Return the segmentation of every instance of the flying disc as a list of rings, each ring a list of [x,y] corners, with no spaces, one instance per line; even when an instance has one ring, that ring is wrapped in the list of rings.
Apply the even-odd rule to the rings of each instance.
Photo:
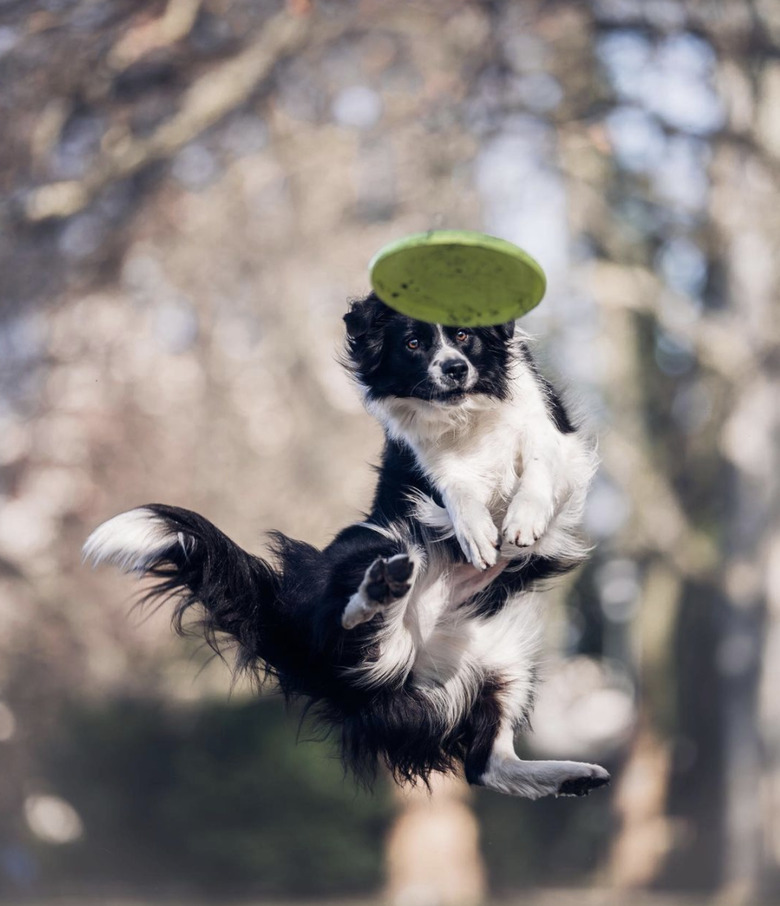
[[[390,307],[414,319],[451,326],[474,326],[498,324],[516,319],[534,308],[544,296],[547,281],[541,267],[530,255],[509,241],[472,231],[439,230],[410,235],[385,246],[372,259],[369,266],[371,284],[378,297]]]

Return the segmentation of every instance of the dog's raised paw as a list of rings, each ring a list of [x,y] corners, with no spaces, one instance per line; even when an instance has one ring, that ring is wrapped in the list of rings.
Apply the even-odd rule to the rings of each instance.
[[[454,523],[455,534],[463,552],[469,562],[478,569],[483,571],[495,565],[497,561],[500,544],[499,533],[487,508],[480,508],[469,514],[470,518]]]
[[[530,547],[536,543],[546,531],[553,514],[552,506],[550,501],[533,499],[518,495],[511,503],[502,527],[502,534],[505,542],[520,548]]]
[[[413,571],[413,562],[407,554],[400,554],[390,558],[378,558],[369,568],[366,574],[364,588],[365,593],[370,600],[379,604],[388,604],[404,596],[410,590],[410,581]]]
[[[351,629],[374,618],[382,609],[403,597],[410,589],[415,564],[407,554],[400,554],[389,558],[378,558],[369,566],[359,589],[350,599],[342,615],[341,622],[344,629]]]

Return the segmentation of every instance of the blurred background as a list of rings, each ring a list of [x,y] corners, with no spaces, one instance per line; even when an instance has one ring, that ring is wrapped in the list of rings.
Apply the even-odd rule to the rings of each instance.
[[[780,902],[780,321],[776,289],[780,234],[780,7],[775,0],[649,0],[429,2],[330,0],[0,0],[0,898],[5,902],[389,902],[395,906],[442,906],[488,902]],[[613,770],[613,785],[587,799],[529,802],[441,783],[430,796],[394,792],[383,779],[371,796],[344,778],[334,752],[270,694],[258,696],[197,644],[173,637],[167,612],[139,613],[132,580],[81,565],[80,546],[96,523],[130,506],[159,500],[201,511],[247,549],[262,552],[265,532],[275,528],[320,545],[368,506],[381,436],[336,362],[348,299],[367,292],[367,261],[384,242],[430,227],[479,229],[517,242],[538,258],[550,277],[547,300],[524,320],[546,373],[564,388],[598,441],[603,464],[591,494],[586,527],[595,549],[587,566],[548,594],[548,637],[534,735],[524,743],[532,755],[597,760]]]

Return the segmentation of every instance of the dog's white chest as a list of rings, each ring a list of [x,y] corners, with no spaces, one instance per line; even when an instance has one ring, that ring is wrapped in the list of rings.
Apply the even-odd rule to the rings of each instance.
[[[454,437],[452,443],[444,445],[434,444],[420,444],[417,453],[420,463],[435,485],[456,485],[464,491],[471,488],[473,494],[482,499],[504,498],[511,494],[517,479],[518,472],[522,467],[519,438],[516,432],[503,425],[496,425],[493,430],[487,430],[482,433],[468,432],[461,437]]]
[[[446,683],[463,670],[472,673],[478,653],[474,635],[476,627],[462,608],[463,603],[472,599],[488,586],[507,565],[506,560],[487,571],[480,571],[468,564],[460,564],[438,569],[433,567],[434,575],[426,581],[410,603],[406,617],[407,627],[416,639],[413,674],[419,682]]]

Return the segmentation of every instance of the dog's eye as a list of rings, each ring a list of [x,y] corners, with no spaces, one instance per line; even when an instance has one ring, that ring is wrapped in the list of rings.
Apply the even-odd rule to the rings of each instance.
[[[419,348],[420,342],[416,337],[411,337],[406,342],[406,347],[411,350],[415,350]]]
[[[463,329],[459,329],[455,335],[457,342],[463,342],[468,339],[470,335],[469,331]]]

